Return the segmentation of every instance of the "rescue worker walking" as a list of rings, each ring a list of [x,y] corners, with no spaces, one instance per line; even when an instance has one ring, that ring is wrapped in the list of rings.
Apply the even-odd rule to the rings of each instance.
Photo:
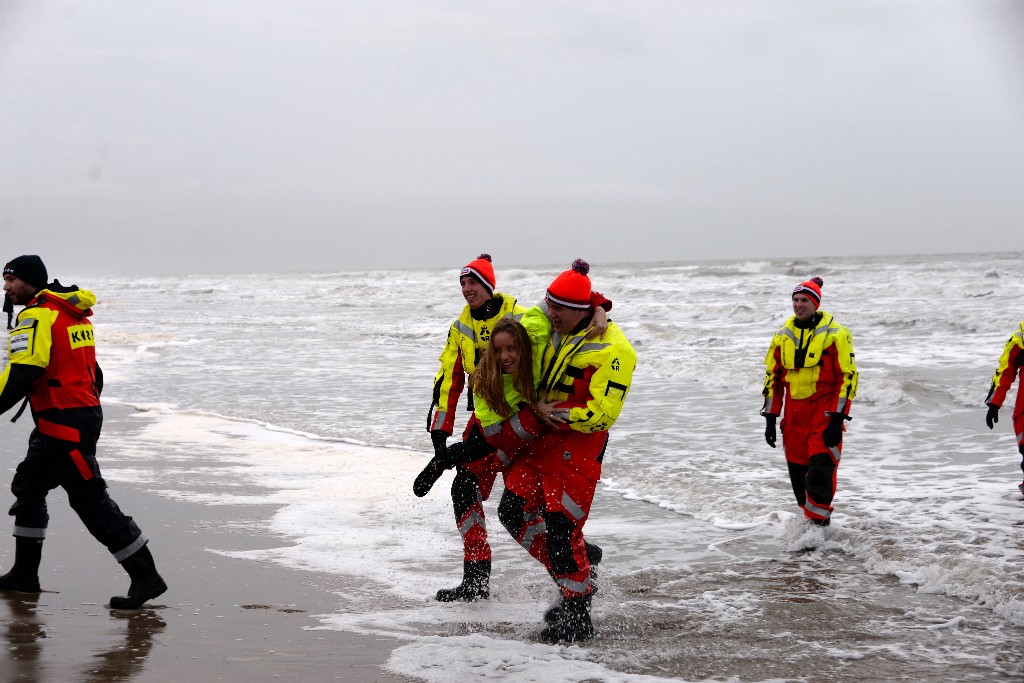
[[[537,416],[551,427],[532,440],[504,477],[506,489],[499,505],[499,519],[510,534],[548,570],[560,588],[561,604],[544,615],[548,626],[539,635],[545,643],[584,641],[594,636],[590,605],[594,589],[589,552],[583,533],[600,475],[609,430],[619,416],[629,390],[636,361],[635,351],[619,328],[611,322],[600,336],[588,340],[588,327],[595,312],[588,264],[580,258],[554,280],[546,291],[547,314],[554,330],[542,353],[539,392],[542,398],[536,405]]]
[[[807,520],[822,526],[828,526],[833,510],[832,503],[836,490],[837,472],[842,450],[842,437],[856,391],[858,379],[851,333],[829,313],[819,310],[823,281],[816,277],[796,285],[791,296],[794,314],[773,337],[765,359],[766,375],[763,392],[764,404],[760,414],[766,418],[765,441],[774,449],[776,445],[776,420],[780,414],[784,450],[794,495]]]
[[[1024,385],[1024,334],[1024,321],[1008,340],[1000,357],[986,401],[988,410],[986,417],[987,426],[991,429],[998,420],[999,411],[1004,402],[1010,387],[1019,375],[1022,379],[1018,385],[1016,399],[1012,415],[1012,424],[1019,452],[1022,456],[1021,467],[1024,471]],[[1024,496],[1024,482],[1018,486]]]
[[[423,497],[446,469],[456,466],[456,458],[448,456],[447,439],[453,434],[458,401],[465,386],[466,375],[474,372],[497,322],[506,317],[520,317],[524,309],[518,306],[514,297],[494,291],[496,284],[491,255],[482,254],[460,270],[459,281],[466,306],[450,327],[446,344],[440,358],[441,367],[435,379],[431,413],[427,424],[435,454],[414,483],[414,494]],[[460,466],[450,487],[456,524],[462,537],[464,549],[463,581],[454,588],[438,590],[435,597],[441,602],[470,601],[488,598],[492,554],[487,538],[483,501],[487,499],[499,470],[481,465],[473,467]],[[467,409],[472,410],[471,394]]]
[[[132,580],[126,596],[111,597],[111,609],[136,609],[168,588],[157,571],[146,537],[132,519],[123,513],[109,495],[95,455],[102,422],[100,399],[103,375],[96,361],[93,329],[89,319],[96,295],[75,286],[63,286],[56,280],[49,285],[45,265],[37,255],[20,256],[7,263],[3,270],[4,288],[15,304],[24,306],[9,337],[9,363],[0,376],[0,414],[22,401],[29,403],[35,426],[30,436],[27,454],[17,469],[10,489],[17,499],[8,513],[14,517],[15,563],[0,579],[0,590],[40,593],[38,570],[49,518],[46,503],[47,492],[58,486],[65,488],[70,504],[92,535],[103,544],[128,573]]]

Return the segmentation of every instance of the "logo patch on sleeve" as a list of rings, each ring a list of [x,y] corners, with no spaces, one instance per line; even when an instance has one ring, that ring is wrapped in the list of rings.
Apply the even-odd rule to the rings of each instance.
[[[68,328],[69,339],[72,350],[73,349],[85,346],[95,346],[93,334],[93,329],[91,325],[86,324],[84,325],[73,326]]]
[[[9,337],[9,351],[10,355],[27,351],[29,347],[29,342],[30,334],[26,332],[24,333],[14,334]]]

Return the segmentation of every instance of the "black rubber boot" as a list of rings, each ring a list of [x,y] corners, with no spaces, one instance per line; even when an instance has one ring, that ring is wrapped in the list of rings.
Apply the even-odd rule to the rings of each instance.
[[[584,541],[586,552],[590,566],[590,578],[592,587],[591,594],[598,593],[598,587],[596,582],[598,574],[598,566],[603,558],[603,550],[597,545]],[[546,611],[543,617],[545,623],[550,624],[554,624],[559,620],[563,606],[563,598],[560,596],[557,602]]]
[[[464,561],[464,577],[461,584],[451,589],[442,589],[436,592],[436,600],[441,602],[472,601],[489,598],[489,578],[491,567],[491,560],[483,561]]]
[[[130,576],[131,582],[127,596],[115,596],[110,598],[110,609],[133,610],[141,608],[145,602],[161,595],[167,590],[167,585],[157,571],[153,557],[147,544],[120,563]]]
[[[572,643],[586,641],[592,639],[595,633],[591,618],[591,603],[592,593],[584,596],[563,599],[560,618],[541,632],[540,639],[543,643],[552,644],[560,642]]]
[[[16,537],[16,544],[15,561],[10,571],[0,577],[0,590],[8,590],[25,593],[40,593],[41,589],[38,577],[38,569],[41,561],[42,539]]]

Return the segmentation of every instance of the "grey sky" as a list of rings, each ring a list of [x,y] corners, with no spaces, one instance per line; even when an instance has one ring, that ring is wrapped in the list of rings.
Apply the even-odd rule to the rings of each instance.
[[[865,2],[623,2],[546,0],[542,2],[341,2],[155,1],[61,2],[2,0],[0,10],[0,254],[41,253],[52,271],[144,273],[245,272],[459,266],[486,250],[498,266],[563,263],[581,255],[595,262],[825,256],[855,254],[1020,250],[1024,222],[1024,2],[920,0]]]

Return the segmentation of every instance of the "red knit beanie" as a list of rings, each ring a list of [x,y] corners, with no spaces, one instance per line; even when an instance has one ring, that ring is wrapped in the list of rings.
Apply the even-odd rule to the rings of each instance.
[[[591,283],[588,275],[590,267],[588,263],[582,259],[576,259],[572,264],[570,269],[563,272],[553,281],[547,290],[547,299],[553,303],[576,309],[589,309],[591,305]]]
[[[793,295],[800,293],[806,294],[813,302],[816,309],[820,307],[821,297],[821,288],[823,285],[823,280],[819,277],[814,277],[809,280],[796,285],[793,290]]]
[[[489,295],[493,293],[496,283],[493,267],[491,263],[492,257],[488,254],[481,254],[477,259],[472,261],[461,269],[459,278],[460,282],[462,277],[468,275],[473,277],[479,281],[488,291]]]

